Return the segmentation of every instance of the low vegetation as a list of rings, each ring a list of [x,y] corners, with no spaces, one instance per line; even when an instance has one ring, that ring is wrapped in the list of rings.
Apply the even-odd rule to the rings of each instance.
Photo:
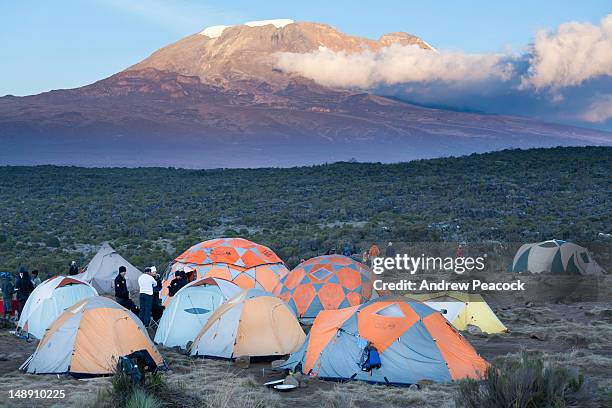
[[[590,147],[500,151],[495,153],[394,164],[341,163],[285,169],[242,169],[190,170],[169,168],[103,169],[46,166],[36,167],[0,167],[0,270],[14,271],[21,265],[41,270],[43,275],[65,273],[70,260],[77,259],[83,267],[100,241],[108,241],[138,267],[154,264],[162,265],[195,243],[218,236],[240,236],[270,246],[291,266],[306,258],[348,245],[359,251],[375,241],[432,242],[466,241],[471,242],[520,242],[559,238],[586,244],[599,240],[609,247],[608,232],[612,200],[609,182],[612,172],[612,148]]]
[[[560,408],[577,404],[579,397],[579,392],[583,386],[583,377],[569,368],[554,365],[539,358],[523,353],[518,360],[508,358],[497,364],[488,368],[483,381],[468,379],[460,381],[456,403],[459,407],[472,408],[495,408],[500,407],[523,408],[540,408],[545,407]]]
[[[184,386],[182,386],[177,383],[171,383],[160,373],[147,374],[144,378],[143,382],[139,384],[134,384],[130,376],[120,372],[117,372],[111,377],[110,386],[100,389],[93,407],[100,408],[159,408],[168,406],[177,407],[190,407],[202,405],[202,400],[195,395],[187,393]]]

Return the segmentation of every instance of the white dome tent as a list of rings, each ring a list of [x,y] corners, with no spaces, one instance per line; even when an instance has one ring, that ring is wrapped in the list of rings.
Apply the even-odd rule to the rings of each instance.
[[[82,300],[90,297],[97,296],[96,290],[89,284],[73,277],[59,276],[49,279],[38,285],[30,295],[19,318],[18,329],[40,340],[45,332],[55,320],[60,315],[67,309]]]
[[[114,295],[114,280],[118,273],[119,266],[125,266],[127,270],[126,276],[127,288],[132,294],[138,291],[138,278],[142,273],[118,253],[105,241],[99,250],[86,267],[84,272],[76,275],[77,278],[91,284],[97,290],[99,294],[109,294]]]
[[[599,275],[605,272],[597,263],[586,248],[573,243],[561,240],[549,240],[543,242],[526,244],[522,245],[518,250],[510,267],[510,272],[528,272],[536,274],[541,273],[550,273],[588,275]]]
[[[215,310],[227,300],[239,294],[243,290],[232,282],[218,278],[204,278],[190,283],[178,291],[171,299],[159,323],[154,340],[156,344],[172,347],[178,346],[184,350],[189,342],[193,341]]]

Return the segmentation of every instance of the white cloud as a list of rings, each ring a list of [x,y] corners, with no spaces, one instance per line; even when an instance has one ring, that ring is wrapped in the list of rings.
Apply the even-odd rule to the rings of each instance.
[[[588,23],[571,22],[560,25],[556,32],[538,31],[533,48],[533,55],[529,61],[530,67],[528,73],[522,78],[521,85],[523,89],[531,87],[538,89],[547,88],[559,89],[565,87],[579,85],[589,79],[602,76],[612,75],[612,13],[603,18],[598,26]]]
[[[602,123],[612,118],[612,94],[607,94],[598,97],[580,117],[583,121],[594,123]]]
[[[379,85],[387,85],[404,83],[441,81],[446,82],[467,82],[482,81],[491,79],[506,80],[512,76],[512,68],[503,55],[491,54],[469,54],[457,51],[434,52],[415,46],[391,45],[376,53],[372,52],[356,53],[335,52],[325,48],[307,54],[291,53],[277,53],[276,67],[284,71],[299,74],[326,86],[367,88]]]

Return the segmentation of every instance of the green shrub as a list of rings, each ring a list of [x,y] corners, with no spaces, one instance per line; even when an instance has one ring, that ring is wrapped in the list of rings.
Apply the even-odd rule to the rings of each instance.
[[[125,404],[125,408],[161,408],[162,404],[152,395],[148,393],[144,390],[140,388],[135,388]]]
[[[575,402],[583,385],[583,377],[572,370],[564,367],[553,367],[539,358],[523,353],[518,360],[506,359],[500,364],[488,368],[482,381],[468,379],[460,381],[456,403],[458,407],[475,408],[497,408],[501,407],[514,408],[538,408],[542,407],[561,408]]]
[[[134,391],[136,386],[132,381],[131,377],[121,372],[116,371],[111,379],[111,389],[109,395],[112,401],[114,406],[120,407],[124,406],[126,402]]]

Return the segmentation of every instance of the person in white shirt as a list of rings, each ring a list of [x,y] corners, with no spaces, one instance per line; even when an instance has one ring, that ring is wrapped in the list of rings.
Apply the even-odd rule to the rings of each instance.
[[[148,327],[150,321],[153,303],[153,288],[157,286],[157,283],[155,279],[152,275],[151,268],[147,267],[142,275],[138,279],[139,288],[140,296],[140,311],[139,316],[145,327]]]

